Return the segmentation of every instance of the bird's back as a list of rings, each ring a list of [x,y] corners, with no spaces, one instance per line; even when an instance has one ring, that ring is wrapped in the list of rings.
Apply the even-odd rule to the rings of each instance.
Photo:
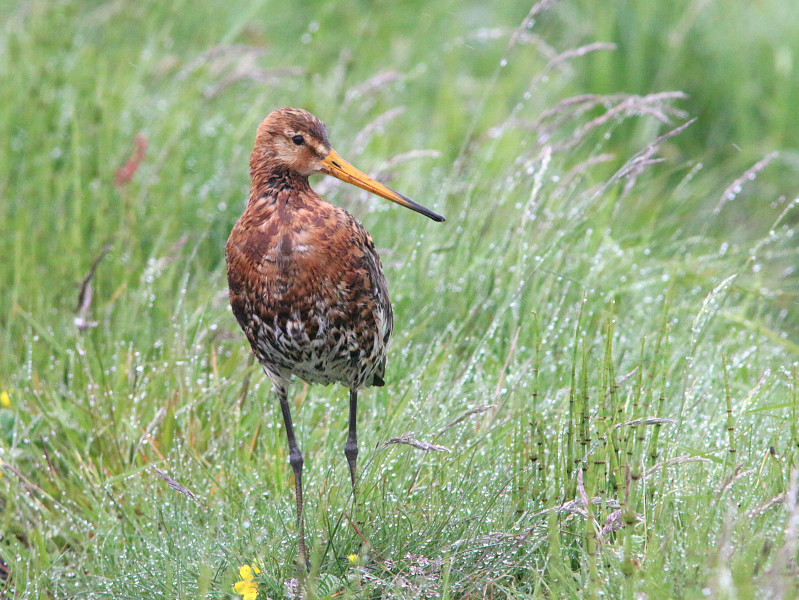
[[[393,317],[382,267],[371,238],[362,225],[344,210],[321,200],[310,188],[281,194],[278,186],[275,192],[253,200],[232,231],[226,247],[227,269],[232,309],[258,359],[275,384],[284,388],[292,374],[310,383],[328,384],[337,381],[352,388],[383,384],[386,351],[393,324]]]

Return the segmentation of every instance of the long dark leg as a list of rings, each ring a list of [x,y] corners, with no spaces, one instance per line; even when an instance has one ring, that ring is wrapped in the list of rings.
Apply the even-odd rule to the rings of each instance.
[[[347,439],[345,445],[345,455],[347,459],[351,476],[353,495],[355,495],[356,485],[356,471],[358,451],[357,436],[357,428],[356,424],[357,418],[357,389],[350,389],[350,396],[349,429]]]
[[[286,430],[287,438],[289,449],[289,461],[293,471],[295,479],[295,489],[297,522],[299,542],[298,543],[298,561],[303,561],[308,569],[310,569],[310,563],[305,544],[304,529],[304,524],[302,512],[303,507],[302,490],[302,476],[303,458],[295,438],[290,409],[288,402],[287,393],[286,389],[277,389]]]

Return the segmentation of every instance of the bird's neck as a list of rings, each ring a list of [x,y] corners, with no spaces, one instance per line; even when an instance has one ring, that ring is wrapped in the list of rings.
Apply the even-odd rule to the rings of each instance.
[[[249,203],[257,202],[266,197],[275,199],[279,198],[300,197],[312,192],[309,184],[308,177],[288,168],[274,165],[251,165],[251,187]]]

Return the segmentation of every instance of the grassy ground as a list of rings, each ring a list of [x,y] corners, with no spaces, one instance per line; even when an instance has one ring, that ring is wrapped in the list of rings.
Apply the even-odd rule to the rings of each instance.
[[[748,154],[743,167],[712,142],[694,155],[707,121],[683,127],[695,112],[677,91],[682,80],[713,87],[731,58],[718,51],[705,62],[614,52],[606,43],[651,39],[655,0],[593,18],[584,2],[562,2],[536,15],[526,3],[306,3],[299,9],[272,2],[9,2],[0,45],[0,282],[0,473],[2,594],[20,598],[233,598],[240,565],[257,565],[258,597],[470,598],[798,598],[799,327],[795,196],[782,196],[792,164],[790,139],[774,132],[794,112],[795,90],[775,95],[759,125],[723,140]],[[442,225],[321,178],[314,186],[361,218],[382,252],[397,319],[386,387],[361,394],[359,496],[353,504],[343,452],[346,424],[345,389],[296,386],[294,415],[305,460],[306,511],[314,568],[297,580],[293,495],[279,411],[227,307],[223,244],[248,194],[247,158],[258,120],[280,105],[302,105],[325,120],[338,153],[448,218]],[[662,26],[688,30],[686,52],[703,53],[704,5],[683,2]],[[754,107],[731,86],[730,101],[707,109],[723,123],[744,123]],[[628,87],[620,64],[637,60],[637,73],[666,72],[664,62],[680,66],[670,83],[650,73]],[[791,3],[770,2],[756,31],[784,15]],[[741,9],[723,13],[744,28],[754,17]],[[797,51],[787,23],[779,29],[789,57]],[[782,153],[768,165],[752,166],[774,149]],[[713,168],[700,163],[720,152]],[[753,71],[740,70],[739,88]]]

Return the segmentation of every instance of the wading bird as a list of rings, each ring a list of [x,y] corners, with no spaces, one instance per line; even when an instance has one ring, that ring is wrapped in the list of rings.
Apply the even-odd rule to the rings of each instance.
[[[310,383],[328,384],[337,382],[350,388],[349,428],[344,450],[355,492],[357,454],[356,411],[359,388],[384,385],[387,345],[393,328],[393,315],[382,267],[373,242],[365,228],[344,209],[326,202],[309,187],[308,176],[317,173],[329,174],[441,222],[444,218],[367,176],[340,158],[330,145],[323,122],[302,109],[282,108],[270,113],[257,129],[254,148],[250,157],[251,189],[247,208],[234,227],[226,246],[227,271],[231,308],[278,397],[286,429],[290,464],[294,473],[298,538],[298,560],[310,565],[304,538],[302,486],[303,458],[295,438],[287,393],[292,375]]]

